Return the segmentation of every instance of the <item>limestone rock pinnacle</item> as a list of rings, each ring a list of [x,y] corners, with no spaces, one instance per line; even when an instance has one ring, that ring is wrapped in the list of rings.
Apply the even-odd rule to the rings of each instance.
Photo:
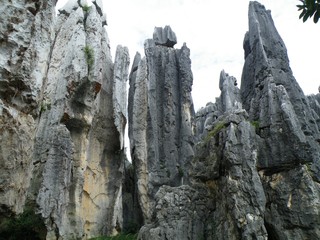
[[[190,51],[185,45],[180,49],[159,46],[157,43],[166,44],[170,47],[175,40],[175,36],[169,26],[164,29],[160,28],[155,29],[154,39],[148,39],[145,43],[145,56],[139,63],[135,63],[131,72],[129,96],[130,97],[129,108],[129,135],[131,146],[132,160],[136,168],[137,180],[138,178],[137,186],[139,193],[140,204],[146,221],[150,221],[154,205],[155,195],[161,185],[180,186],[188,181],[188,165],[193,156],[193,142],[192,121],[194,113],[191,93],[192,81],[193,81],[191,69]]]

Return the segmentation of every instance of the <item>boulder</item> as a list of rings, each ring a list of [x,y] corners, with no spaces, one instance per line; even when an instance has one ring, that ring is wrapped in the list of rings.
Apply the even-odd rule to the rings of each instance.
[[[177,43],[177,39],[175,34],[172,30],[170,26],[165,26],[164,28],[160,27],[155,27],[153,35],[153,39],[156,45],[160,45],[168,47],[172,47]]]

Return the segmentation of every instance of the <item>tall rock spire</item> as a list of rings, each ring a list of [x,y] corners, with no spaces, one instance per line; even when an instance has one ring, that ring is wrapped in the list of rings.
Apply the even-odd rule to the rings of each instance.
[[[0,20],[1,24],[0,31],[0,146],[0,200],[1,204],[0,213],[1,219],[21,213],[24,208],[29,184],[32,177],[34,142],[34,137],[37,125],[42,96],[42,88],[47,74],[51,46],[55,36],[52,23],[54,22],[55,14],[55,0],[25,1],[16,1],[2,0],[0,6]]]
[[[261,149],[258,167],[262,168],[271,167],[280,167],[289,164],[295,164],[316,161],[319,157],[319,145],[315,142],[320,138],[319,131],[319,127],[316,122],[314,116],[300,87],[293,76],[290,66],[285,45],[275,27],[270,12],[266,10],[264,6],[257,2],[250,2],[249,9],[249,30],[246,35],[244,40],[245,60],[241,83],[241,96],[244,108],[248,111],[251,120],[259,122],[259,134],[265,143],[265,148]]]
[[[269,237],[275,239],[288,239],[292,238],[303,239],[318,239],[320,234],[318,229],[319,223],[319,212],[312,209],[319,208],[319,201],[320,197],[318,184],[320,180],[319,115],[315,102],[307,99],[296,81],[290,68],[286,48],[274,25],[270,12],[262,5],[257,2],[250,2],[249,9],[249,30],[244,39],[245,61],[241,83],[241,95],[244,108],[248,111],[250,120],[255,124],[256,128],[258,149],[257,166],[263,184],[266,197],[265,224]]]
[[[129,60],[129,53],[126,47],[118,46],[114,64],[112,61],[107,33],[103,23],[104,19],[101,13],[102,6],[97,7],[100,1],[96,1],[90,7],[86,5],[84,0],[80,6],[79,1],[69,1],[57,17],[55,28],[56,37],[53,44],[50,62],[44,85],[43,102],[35,142],[33,178],[30,189],[29,200],[36,202],[48,230],[47,239],[71,239],[88,238],[101,235],[111,235],[116,234],[120,231],[122,224],[122,189],[124,148],[123,143],[126,120],[126,82],[128,74]]]
[[[138,181],[137,185],[139,192],[140,204],[144,214],[145,220],[150,220],[153,207],[154,196],[161,185],[179,186],[188,180],[188,176],[187,167],[193,155],[193,142],[192,121],[194,113],[191,95],[192,79],[190,52],[185,44],[181,49],[173,49],[172,47],[176,40],[175,35],[169,27],[164,28],[155,28],[154,39],[148,39],[145,43],[145,52],[146,56],[139,63],[136,74],[130,82],[130,90],[129,95],[132,99],[129,103],[129,121],[132,125],[129,128],[131,147],[132,161],[135,166]]]
[[[249,2],[249,30],[244,40],[245,60],[240,90],[235,86],[236,80],[222,71],[220,77],[221,94],[214,104],[210,103],[198,112],[196,124],[199,142],[195,146],[195,154],[190,171],[190,186],[174,187],[162,186],[156,195],[156,205],[153,223],[141,227],[139,239],[294,239],[319,239],[319,210],[320,205],[319,172],[319,95],[306,98],[294,78],[290,69],[285,46],[274,25],[270,12],[257,2]],[[204,206],[203,211],[197,206]],[[191,196],[198,196],[194,200]]]

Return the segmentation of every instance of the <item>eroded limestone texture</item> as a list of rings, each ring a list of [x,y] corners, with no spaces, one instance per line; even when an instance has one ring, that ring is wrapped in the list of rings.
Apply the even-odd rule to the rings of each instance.
[[[274,25],[270,12],[257,2],[249,2],[249,30],[244,39],[245,61],[240,90],[237,86],[236,79],[221,71],[219,87],[222,93],[215,103],[209,103],[197,113],[195,118],[196,136],[195,154],[189,173],[190,187],[163,187],[158,190],[152,221],[140,229],[139,239],[275,239],[319,239],[319,204],[320,200],[319,173],[319,94],[306,97],[292,75],[285,46]],[[190,191],[195,196],[202,196],[198,199],[190,200]],[[196,210],[199,205],[205,206],[206,212]],[[196,228],[197,236],[193,235]],[[195,211],[190,215],[190,209]]]
[[[119,46],[116,53],[115,63],[112,62],[107,34],[103,24],[102,6],[97,9],[97,2],[89,8],[85,8],[85,2],[80,6],[78,1],[69,1],[60,12],[55,27],[55,41],[53,42],[50,62],[44,84],[39,123],[37,129],[33,162],[34,167],[33,178],[29,194],[29,201],[37,204],[48,230],[47,239],[53,239],[60,238],[65,239],[93,237],[106,234],[111,235],[121,231],[122,221],[122,187],[124,152],[123,140],[126,121],[126,102],[123,98],[126,94],[126,79],[128,75],[129,57],[127,48]]]
[[[27,192],[32,174],[32,165],[34,146],[34,139],[40,106],[41,96],[41,91],[47,70],[50,55],[51,45],[55,36],[52,23],[54,18],[55,10],[54,12],[55,1],[28,1],[24,2],[16,0],[10,1],[5,0],[1,1],[0,12],[0,123],[0,212],[1,218],[5,216],[11,216],[22,212],[25,204]]]
[[[41,234],[47,233],[46,239],[84,239],[134,230],[139,232],[139,239],[260,239],[320,239],[320,162],[319,131],[320,95],[305,96],[293,76],[284,44],[275,27],[269,11],[257,2],[249,2],[249,29],[244,38],[245,61],[240,90],[236,79],[223,70],[220,75],[220,97],[194,114],[191,93],[193,79],[191,69],[190,51],[184,43],[180,50],[173,48],[178,41],[170,26],[155,28],[153,38],[145,41],[145,57],[136,53],[129,78],[130,83],[128,112],[131,164],[126,159],[124,151],[124,133],[127,120],[127,98],[126,83],[128,76],[129,56],[127,47],[118,46],[114,63],[111,57],[102,0],[94,0],[89,8],[86,0],[69,0],[55,17],[55,1],[33,1],[3,0],[0,9],[0,234],[7,220],[28,209],[39,213],[45,226]]]
[[[175,49],[165,46],[157,45],[157,39],[148,39],[145,43],[145,52],[146,56],[138,63],[134,63],[130,80],[129,103],[129,135],[130,139],[132,160],[136,170],[137,178],[137,187],[139,194],[139,200],[144,216],[145,221],[149,221],[154,205],[154,197],[160,186],[165,185],[178,186],[184,183],[188,182],[188,167],[193,155],[193,130],[192,126],[193,114],[193,105],[191,95],[191,88],[193,79],[191,69],[190,52],[185,43],[181,49]],[[155,28],[155,32],[154,37],[158,36],[160,33],[170,31],[165,29]],[[169,32],[167,38],[175,34]],[[135,58],[139,60],[139,55]]]
[[[258,139],[258,150],[257,167],[262,180],[267,200],[266,204],[265,223],[270,237],[277,239],[308,239],[319,238],[319,212],[311,210],[319,207],[319,124],[316,101],[308,101],[294,78],[290,68],[285,46],[274,25],[269,11],[257,2],[252,2],[249,7],[249,31],[246,35],[244,42],[245,54],[246,58],[241,83],[241,94],[244,107],[248,111],[250,120],[256,123]],[[306,210],[300,212],[298,208]],[[309,224],[310,220],[314,224]]]

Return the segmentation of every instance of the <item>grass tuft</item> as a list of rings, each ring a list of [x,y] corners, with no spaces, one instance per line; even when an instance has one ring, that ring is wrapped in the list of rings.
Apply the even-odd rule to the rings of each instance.
[[[222,129],[226,127],[225,124],[226,123],[222,121],[217,123],[216,123],[215,127],[209,132],[208,133],[205,139],[204,138],[204,143],[207,143],[211,138],[216,136]]]
[[[85,13],[86,11],[86,13],[90,11],[91,7],[92,6],[84,5],[82,8]]]
[[[88,68],[89,72],[91,70],[94,63],[94,50],[88,45],[86,45],[83,50],[85,54],[86,61],[87,61]]]

